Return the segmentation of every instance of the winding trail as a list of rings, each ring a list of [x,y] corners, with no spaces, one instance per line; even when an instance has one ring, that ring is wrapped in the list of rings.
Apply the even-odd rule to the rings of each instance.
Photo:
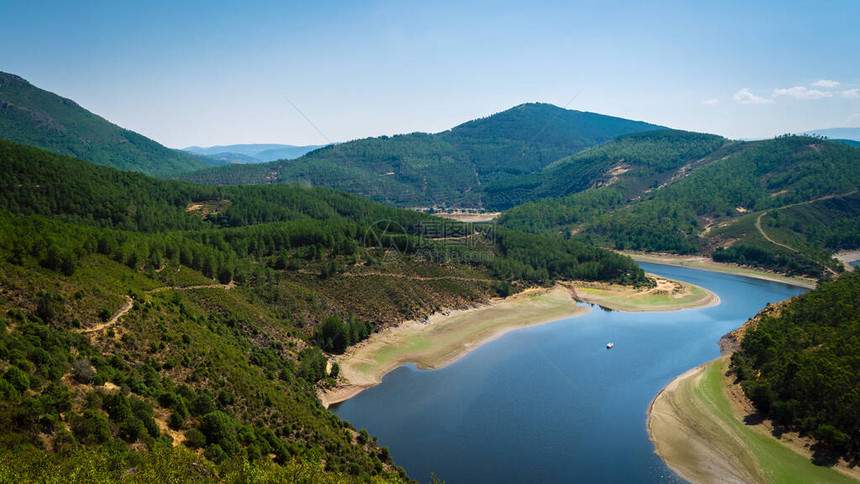
[[[757,218],[755,224],[756,228],[765,239],[769,242],[773,244],[787,249],[791,251],[799,253],[797,249],[782,243],[776,241],[766,234],[761,225],[761,221],[764,215],[766,215],[770,212],[766,211],[760,214]]]
[[[108,321],[87,329],[75,330],[75,331],[83,334],[98,331],[114,325],[122,316],[129,312],[133,305],[133,298],[126,296],[126,301]]]
[[[125,295],[126,302],[113,314],[109,320],[90,328],[72,330],[75,332],[83,334],[96,332],[110,327],[116,324],[120,318],[129,312],[133,306],[134,300],[131,296]],[[165,286],[143,291],[147,294],[151,294],[167,290],[189,290],[209,288],[217,288],[229,290],[235,287],[234,281],[231,281],[227,284],[218,284],[198,285],[178,287],[172,286]]]
[[[801,253],[799,250],[788,245],[778,242],[770,237],[762,228],[761,221],[764,216],[772,212],[776,212],[793,207],[812,204],[821,201],[836,198],[846,197],[858,192],[857,188],[848,192],[840,194],[833,194],[824,196],[811,200],[787,205],[773,209],[763,211],[756,219],[755,226],[761,235],[769,242],[776,245],[797,253]],[[828,271],[833,274],[837,274],[834,270],[827,266],[823,266]]]
[[[414,276],[403,274],[396,274],[375,272],[355,273],[350,273],[345,273],[340,274],[347,277],[362,277],[369,276],[392,277],[421,281],[448,280],[454,280],[476,282],[495,282],[489,279],[474,278],[455,276]]]

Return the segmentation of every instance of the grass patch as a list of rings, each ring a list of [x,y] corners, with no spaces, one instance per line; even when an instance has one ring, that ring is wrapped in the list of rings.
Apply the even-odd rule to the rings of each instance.
[[[721,359],[706,365],[699,377],[688,379],[680,384],[688,386],[688,392],[679,387],[682,405],[678,408],[684,410],[693,409],[692,419],[697,423],[696,432],[710,443],[710,447],[723,454],[723,448],[736,458],[736,463],[749,468],[750,472],[756,474],[766,482],[795,483],[852,483],[856,481],[830,468],[813,464],[808,457],[801,455],[761,429],[746,425],[733,408],[726,391],[725,373],[727,362]]]
[[[613,284],[593,283],[578,283],[572,284],[577,298],[586,302],[617,310],[628,311],[669,311],[709,306],[719,302],[719,298],[713,293],[697,286],[677,281],[656,277],[657,286],[652,288],[635,288]]]

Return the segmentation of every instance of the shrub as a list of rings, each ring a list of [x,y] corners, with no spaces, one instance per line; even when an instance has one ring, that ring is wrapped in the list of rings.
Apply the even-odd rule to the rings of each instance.
[[[15,366],[11,366],[3,375],[3,379],[7,381],[19,392],[23,392],[30,387],[30,376]]]
[[[231,455],[236,455],[239,449],[236,434],[236,423],[231,417],[220,411],[215,411],[205,415],[202,420],[200,429],[206,437],[206,441],[210,443],[218,444],[220,449],[224,450]]]
[[[91,383],[95,375],[95,371],[88,360],[84,359],[79,359],[74,362],[73,367],[73,375],[76,381],[83,384],[87,384]]]
[[[8,381],[4,379],[0,379],[0,399],[11,401],[17,400],[21,395],[19,391]]]
[[[171,413],[168,422],[168,427],[174,430],[179,430],[184,424],[185,419],[176,412],[175,411]]]
[[[111,439],[110,428],[107,419],[97,411],[93,409],[88,409],[79,417],[72,419],[72,431],[79,442],[86,444],[98,444],[106,442]]]
[[[227,458],[227,455],[217,443],[209,445],[203,455],[208,459],[216,463],[220,463]]]
[[[193,415],[198,416],[205,415],[216,410],[216,407],[211,397],[208,393],[202,393],[193,399],[190,410]]]
[[[113,421],[118,423],[123,422],[131,415],[131,407],[127,398],[121,393],[117,393],[113,394],[107,394],[104,398],[103,408],[107,411]]]
[[[119,429],[120,434],[123,439],[130,443],[136,442],[135,441],[147,432],[142,421],[133,415],[120,424]]]
[[[206,443],[206,438],[204,434],[197,428],[191,428],[185,432],[185,436],[186,440],[185,444],[189,447],[194,448],[201,448],[205,447]]]

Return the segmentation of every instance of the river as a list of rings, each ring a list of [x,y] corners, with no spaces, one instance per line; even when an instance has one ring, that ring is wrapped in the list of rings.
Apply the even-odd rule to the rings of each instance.
[[[718,294],[722,304],[707,308],[661,313],[627,313],[594,309],[586,315],[513,332],[481,347],[445,368],[424,372],[412,366],[401,367],[384,376],[382,383],[331,409],[339,416],[377,436],[381,445],[388,446],[396,463],[404,467],[411,477],[426,483],[432,474],[450,484],[487,482],[500,483],[543,482],[682,482],[654,453],[645,428],[646,409],[658,392],[676,376],[719,355],[718,340],[724,333],[736,328],[770,302],[782,301],[805,290],[764,280],[670,266],[642,263],[645,271],[705,287]],[[614,349],[605,349],[608,342],[614,342]]]

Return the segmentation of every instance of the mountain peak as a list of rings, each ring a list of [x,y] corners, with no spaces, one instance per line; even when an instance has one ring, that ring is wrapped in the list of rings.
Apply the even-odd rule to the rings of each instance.
[[[4,72],[0,71],[0,87],[5,86],[14,86],[19,87],[32,86],[29,82],[23,78],[14,74]]]
[[[173,151],[139,134],[120,127],[83,108],[73,101],[37,87],[21,77],[0,71],[0,138],[41,148],[63,155],[76,157],[92,163],[124,170],[141,172],[155,176],[168,176],[210,166],[210,164],[185,154]]]
[[[483,137],[496,138],[503,137],[510,140],[518,140],[528,142],[549,142],[557,145],[570,146],[578,149],[597,144],[619,135],[665,128],[657,125],[594,113],[567,109],[546,103],[533,102],[518,105],[504,111],[458,125],[449,131],[460,137]]]

